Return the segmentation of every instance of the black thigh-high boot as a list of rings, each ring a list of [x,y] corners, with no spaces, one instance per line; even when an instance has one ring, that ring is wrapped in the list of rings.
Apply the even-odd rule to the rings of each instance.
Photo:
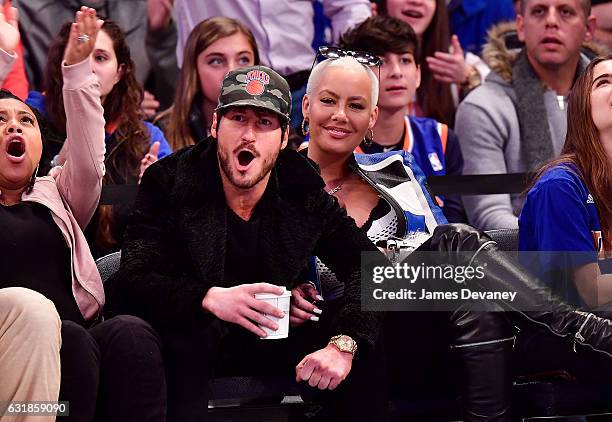
[[[471,285],[485,290],[516,292],[515,300],[500,300],[499,303],[504,309],[513,311],[520,319],[552,334],[561,337],[573,337],[575,342],[612,357],[612,320],[599,317],[591,313],[578,310],[553,294],[551,290],[543,285],[523,267],[510,259],[499,250],[495,242],[487,235],[469,226],[460,224],[438,226],[429,240],[422,245],[421,250],[435,251],[440,253],[440,259],[454,263],[486,266],[486,275],[481,279],[474,278],[470,281]]]
[[[459,375],[458,383],[461,396],[464,421],[493,421],[498,422],[511,420],[512,352],[514,337],[512,327],[505,312],[495,304],[479,304],[477,309],[489,308],[486,310],[471,311],[469,304],[465,304],[451,313],[450,322],[451,349],[455,358],[457,371]]]

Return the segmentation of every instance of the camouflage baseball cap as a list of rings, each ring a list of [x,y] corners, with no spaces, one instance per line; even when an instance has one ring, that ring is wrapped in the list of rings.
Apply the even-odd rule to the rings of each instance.
[[[223,82],[216,111],[224,110],[230,107],[243,106],[250,106],[267,109],[278,114],[284,121],[288,121],[290,117],[291,103],[291,95],[289,86],[285,79],[272,69],[264,66],[253,66],[236,69],[228,73]]]

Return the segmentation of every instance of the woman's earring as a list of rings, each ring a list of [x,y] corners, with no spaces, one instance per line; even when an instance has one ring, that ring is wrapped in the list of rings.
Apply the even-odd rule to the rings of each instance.
[[[303,135],[306,136],[308,135],[309,131],[309,123],[307,118],[304,118],[301,125],[301,130]]]
[[[364,139],[364,143],[366,147],[370,147],[374,141],[374,133],[372,129],[373,128],[368,128],[368,130],[370,133],[370,137],[366,136]]]
[[[37,166],[33,174],[32,175],[25,192],[26,194],[30,194],[32,191],[33,190],[39,168],[39,164],[37,164]]]

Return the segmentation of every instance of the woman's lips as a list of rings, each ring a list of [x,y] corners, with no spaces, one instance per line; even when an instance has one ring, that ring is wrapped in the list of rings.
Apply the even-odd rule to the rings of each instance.
[[[385,89],[385,91],[390,92],[404,92],[408,89],[404,86],[390,86]]]
[[[9,138],[6,144],[5,152],[7,157],[8,161],[16,164],[20,163],[24,161],[26,157],[25,148],[25,143],[24,139],[20,136],[14,136]]]
[[[406,11],[402,11],[402,14],[407,17],[409,18],[416,19],[421,19],[424,15],[424,14],[418,11],[414,10],[404,10]]]
[[[352,133],[348,129],[330,126],[331,127],[324,127],[324,128],[330,136],[331,137],[337,139],[343,139],[349,136]]]

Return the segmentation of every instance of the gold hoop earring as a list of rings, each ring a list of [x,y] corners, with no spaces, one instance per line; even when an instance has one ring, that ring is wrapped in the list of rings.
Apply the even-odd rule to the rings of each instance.
[[[370,147],[374,141],[374,133],[372,129],[373,128],[368,128],[369,133],[370,131],[370,136],[368,139],[367,135],[364,139],[364,143],[366,147]]]
[[[301,130],[303,135],[306,136],[307,136],[309,132],[309,128],[308,125],[309,123],[307,118],[304,118],[301,125]]]

